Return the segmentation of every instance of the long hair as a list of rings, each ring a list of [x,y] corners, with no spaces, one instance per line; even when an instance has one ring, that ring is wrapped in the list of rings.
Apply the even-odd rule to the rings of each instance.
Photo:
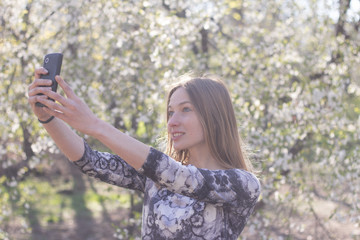
[[[196,110],[203,129],[205,141],[209,148],[212,155],[220,165],[226,169],[237,168],[253,172],[253,168],[251,163],[245,150],[243,142],[238,132],[237,124],[233,107],[229,93],[224,83],[219,78],[206,76],[187,79],[176,84],[169,92],[167,100],[167,107],[173,93],[180,87],[184,88],[188,94]],[[169,132],[166,150],[167,154],[176,160],[182,162],[187,158],[189,154],[187,149],[177,151],[173,148],[173,144]],[[169,120],[169,114],[167,114],[167,123]]]

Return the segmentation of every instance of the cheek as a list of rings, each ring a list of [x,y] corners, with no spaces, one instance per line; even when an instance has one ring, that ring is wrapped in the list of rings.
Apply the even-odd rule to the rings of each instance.
[[[199,139],[200,137],[203,141],[204,139],[204,132],[201,125],[199,127],[198,133]]]
[[[204,132],[201,124],[199,120],[200,119],[195,118],[197,119],[193,119],[192,123],[192,127],[194,135],[196,135],[198,137],[204,138]]]

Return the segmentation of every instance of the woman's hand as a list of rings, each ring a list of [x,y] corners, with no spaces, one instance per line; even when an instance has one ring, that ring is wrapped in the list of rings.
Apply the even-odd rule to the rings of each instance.
[[[48,97],[44,95],[36,95],[43,92],[42,91],[42,90],[47,88],[51,90],[52,81],[47,79],[40,79],[41,75],[44,75],[48,73],[46,69],[44,68],[39,68],[35,70],[35,79],[33,83],[28,87],[28,101],[32,109],[35,114],[40,120],[44,121],[50,118],[51,116],[50,114],[44,111],[44,107],[39,107],[35,106],[36,102],[40,102],[40,99],[45,99]]]
[[[97,125],[100,121],[93,113],[89,108],[73,91],[70,87],[60,76],[56,76],[55,78],[59,85],[64,91],[66,98],[57,93],[52,91],[51,88],[38,87],[31,93],[31,97],[38,93],[42,93],[46,96],[35,96],[34,99],[31,99],[31,104],[35,112],[43,114],[47,114],[48,117],[53,116],[62,120],[69,124],[73,128],[85,134],[91,135],[97,129]],[[35,103],[33,103],[37,101],[41,103],[46,106],[40,110],[36,109]],[[49,100],[47,97],[54,99],[56,102]],[[41,79],[37,79],[34,83],[36,82],[40,82]],[[36,86],[43,85],[39,83],[37,83]],[[29,94],[30,97],[30,91]]]

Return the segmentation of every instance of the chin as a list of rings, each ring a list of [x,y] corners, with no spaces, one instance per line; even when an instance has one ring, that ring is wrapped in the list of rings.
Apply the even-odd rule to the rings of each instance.
[[[181,151],[186,149],[186,147],[178,146],[173,146],[173,148],[177,151]]]
[[[174,148],[175,151],[179,151],[183,150],[183,148],[175,147]]]

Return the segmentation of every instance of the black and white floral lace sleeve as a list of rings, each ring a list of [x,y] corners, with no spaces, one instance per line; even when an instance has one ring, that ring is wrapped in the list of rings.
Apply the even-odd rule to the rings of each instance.
[[[173,192],[193,198],[202,201],[217,205],[223,205],[223,204],[236,206],[240,205],[254,205],[259,197],[260,191],[260,184],[257,178],[252,174],[244,170],[237,169],[221,170],[215,170],[199,169],[192,165],[184,166],[163,153],[152,148],[140,172],[162,186]]]
[[[146,177],[142,175],[117,155],[112,154],[105,152],[99,152],[91,149],[89,145],[84,141],[85,150],[84,154],[80,160],[74,162],[75,165],[79,167],[81,171],[89,176],[110,184],[130,189],[137,190],[144,192],[144,189],[146,181]]]

